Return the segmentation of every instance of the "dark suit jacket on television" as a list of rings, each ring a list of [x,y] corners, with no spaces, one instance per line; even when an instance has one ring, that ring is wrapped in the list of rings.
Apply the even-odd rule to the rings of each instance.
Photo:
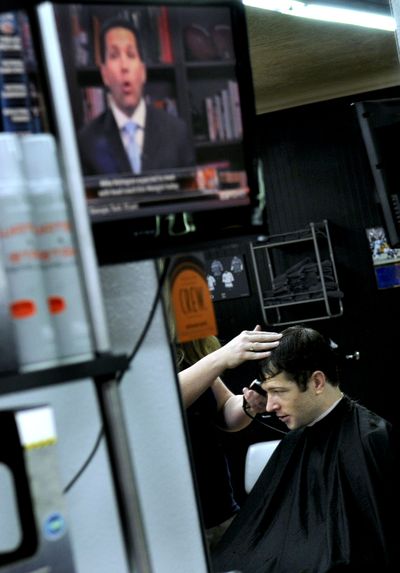
[[[195,165],[195,159],[193,147],[186,125],[182,119],[173,116],[167,112],[147,105],[142,158],[142,172],[191,166]],[[78,135],[78,141],[83,171],[84,175],[110,175],[132,173],[131,167],[120,136],[119,131],[111,110],[107,110],[81,129]]]

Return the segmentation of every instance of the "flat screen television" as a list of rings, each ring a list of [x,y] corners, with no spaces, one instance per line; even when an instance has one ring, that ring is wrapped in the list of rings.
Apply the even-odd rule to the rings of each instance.
[[[378,199],[383,217],[383,223],[391,248],[400,247],[400,183],[399,156],[398,152],[400,137],[400,98],[381,99],[361,101],[354,104],[375,183]]]
[[[70,2],[64,1],[38,3],[36,16],[51,106],[66,165],[66,172],[72,192],[84,196],[99,262],[104,264],[156,257],[189,249],[202,249],[220,242],[249,238],[259,233],[261,203],[258,190],[254,121],[255,107],[244,6],[240,0],[130,1],[107,2],[93,1]],[[125,124],[128,114],[135,121],[134,136],[126,132]]]

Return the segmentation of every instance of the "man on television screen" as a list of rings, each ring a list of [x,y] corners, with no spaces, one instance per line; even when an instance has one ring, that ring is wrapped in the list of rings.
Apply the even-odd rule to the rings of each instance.
[[[146,66],[143,60],[138,32],[132,23],[126,19],[117,17],[104,22],[100,32],[100,70],[103,82],[109,93],[109,108],[81,129],[78,135],[78,141],[83,171],[86,176],[94,175],[137,174],[150,171],[180,168],[195,165],[195,156],[192,141],[184,121],[161,109],[146,104],[143,96],[143,92],[147,77]]]

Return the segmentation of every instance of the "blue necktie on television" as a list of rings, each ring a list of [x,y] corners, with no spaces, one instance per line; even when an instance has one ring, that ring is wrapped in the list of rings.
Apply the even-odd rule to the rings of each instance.
[[[123,128],[123,129],[127,135],[128,142],[127,151],[129,159],[132,169],[134,173],[140,173],[141,169],[141,164],[140,149],[137,143],[136,138],[136,133],[138,126],[134,121],[128,121]]]

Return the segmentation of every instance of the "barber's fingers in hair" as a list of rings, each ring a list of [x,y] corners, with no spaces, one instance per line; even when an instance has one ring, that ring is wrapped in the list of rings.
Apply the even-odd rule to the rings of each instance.
[[[265,351],[259,351],[255,350],[257,351],[248,351],[246,359],[249,361],[252,360],[261,360],[265,358],[268,358],[271,354],[271,350]]]
[[[244,331],[242,334],[246,335],[252,338],[253,336],[257,340],[261,341],[265,339],[266,337],[269,341],[270,338],[275,338],[279,337],[280,338],[282,337],[282,333],[275,332],[271,331],[264,331],[260,329],[255,329],[251,331]]]
[[[254,353],[258,354],[273,350],[275,348],[280,344],[280,339],[276,340],[273,336],[272,339],[268,340],[263,339],[262,341],[258,340],[251,340],[248,350]]]

